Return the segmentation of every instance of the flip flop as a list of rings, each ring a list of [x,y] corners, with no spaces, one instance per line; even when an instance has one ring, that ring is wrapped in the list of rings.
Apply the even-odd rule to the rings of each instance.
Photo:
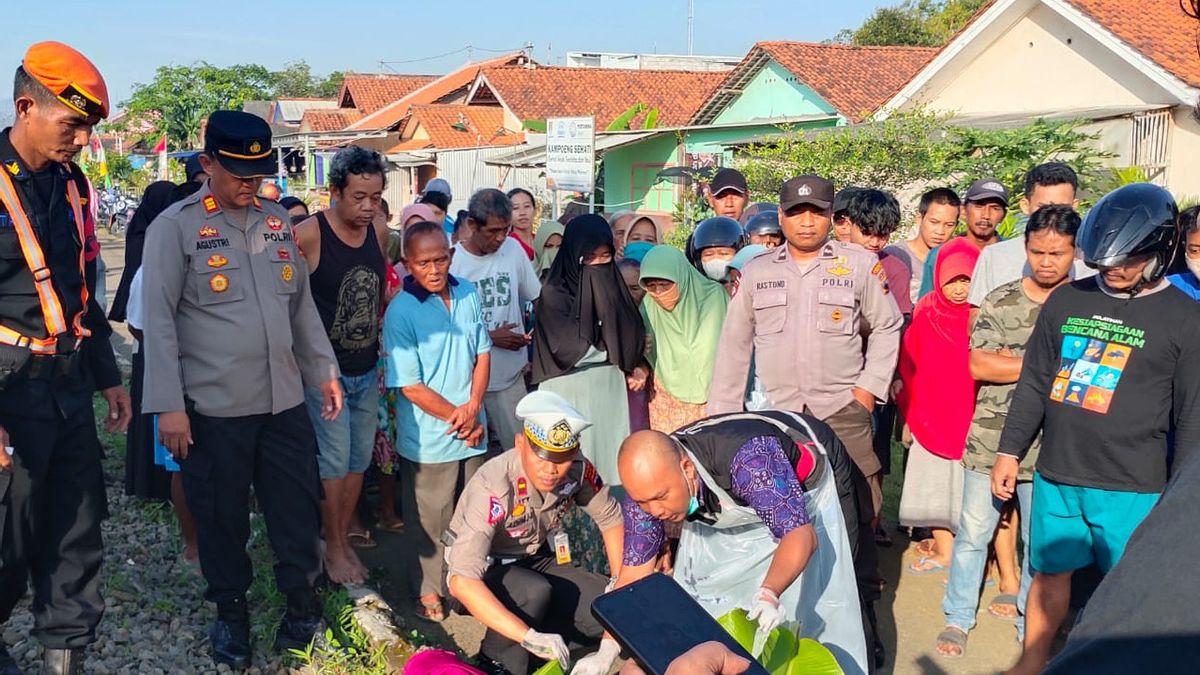
[[[957,659],[962,658],[965,654],[965,647],[967,640],[967,634],[959,629],[951,627],[947,627],[937,636],[935,644],[935,652],[939,657],[949,659]],[[943,645],[957,647],[959,651],[958,655],[945,653],[936,648],[943,646]]]
[[[1001,620],[1015,622],[1019,616],[1019,611],[1014,612],[1013,616],[997,613],[993,608],[997,606],[1003,606],[1012,607],[1015,611],[1018,607],[1018,599],[1017,595],[1011,594],[999,594],[989,603],[988,612],[994,617]]]
[[[922,558],[907,567],[907,571],[912,574],[917,575],[927,575],[942,572],[946,570],[946,566],[930,558]]]
[[[387,523],[379,519],[376,524],[375,529],[385,532],[394,533],[402,533],[406,530],[403,521],[397,521],[393,523]]]
[[[360,549],[372,549],[377,547],[378,543],[372,538],[368,532],[352,532],[347,535],[348,541],[353,548]]]

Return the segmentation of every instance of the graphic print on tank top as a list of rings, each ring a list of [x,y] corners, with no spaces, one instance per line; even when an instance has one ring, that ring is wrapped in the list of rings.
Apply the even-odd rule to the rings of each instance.
[[[329,332],[330,341],[341,351],[355,351],[370,347],[377,339],[379,331],[380,304],[378,275],[367,265],[357,265],[348,270],[341,280],[337,295],[336,311]]]

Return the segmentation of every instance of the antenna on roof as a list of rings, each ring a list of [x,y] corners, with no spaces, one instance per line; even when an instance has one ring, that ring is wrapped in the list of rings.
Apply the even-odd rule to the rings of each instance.
[[[687,53],[689,56],[693,54],[693,37],[694,15],[694,0],[688,0],[687,27]]]

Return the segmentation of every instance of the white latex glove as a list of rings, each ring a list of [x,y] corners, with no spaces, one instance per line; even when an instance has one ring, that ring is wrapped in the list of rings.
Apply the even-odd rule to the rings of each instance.
[[[541,633],[530,628],[522,639],[521,646],[535,656],[547,661],[557,660],[562,668],[566,670],[570,663],[570,655],[569,650],[562,636],[558,634]]]
[[[618,580],[618,576],[612,576],[609,580],[605,587],[604,592],[606,594],[613,591],[616,587]]]
[[[759,634],[767,635],[778,626],[782,624],[784,617],[779,598],[773,591],[764,587],[760,587],[753,597],[751,607],[747,614],[747,618],[752,621],[757,621]]]
[[[571,675],[607,675],[620,653],[620,648],[617,642],[607,638],[602,640],[597,651],[581,659],[570,672]]]

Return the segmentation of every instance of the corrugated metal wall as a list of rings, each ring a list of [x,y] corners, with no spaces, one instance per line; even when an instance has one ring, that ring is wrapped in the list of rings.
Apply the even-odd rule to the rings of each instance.
[[[437,175],[450,183],[453,195],[450,213],[465,209],[470,196],[476,189],[488,187],[499,188],[506,191],[515,187],[528,188],[541,202],[546,194],[544,173],[542,169],[511,169],[484,164],[485,159],[513,152],[516,148],[511,146],[436,151]]]

